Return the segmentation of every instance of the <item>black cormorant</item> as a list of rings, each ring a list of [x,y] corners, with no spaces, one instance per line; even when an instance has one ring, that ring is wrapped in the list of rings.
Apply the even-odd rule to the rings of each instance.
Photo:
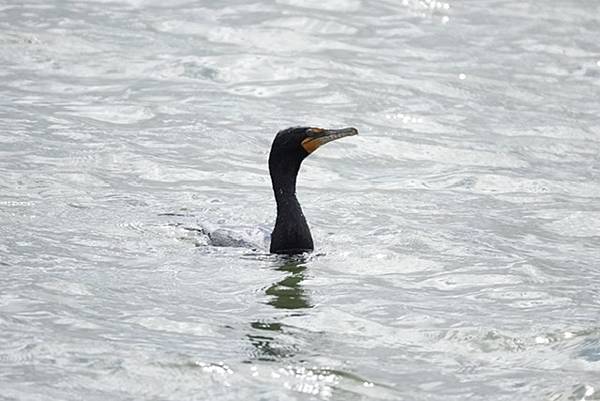
[[[296,195],[296,180],[299,169],[303,160],[323,144],[346,136],[357,135],[358,131],[354,128],[332,129],[326,129],[310,127],[293,127],[278,132],[272,144],[269,159],[269,169],[277,207],[277,216],[275,226],[271,235],[270,252],[280,254],[297,254],[313,250],[313,240],[307,223]]]

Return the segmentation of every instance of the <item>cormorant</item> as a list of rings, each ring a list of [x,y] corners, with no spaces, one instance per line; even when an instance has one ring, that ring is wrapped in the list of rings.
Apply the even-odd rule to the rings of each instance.
[[[270,252],[280,254],[297,254],[313,250],[313,240],[307,223],[296,195],[296,178],[303,160],[323,144],[346,136],[357,135],[358,131],[354,128],[332,129],[326,129],[310,127],[293,127],[278,132],[272,144],[269,159],[269,169],[277,207],[277,216],[275,226],[271,235]]]

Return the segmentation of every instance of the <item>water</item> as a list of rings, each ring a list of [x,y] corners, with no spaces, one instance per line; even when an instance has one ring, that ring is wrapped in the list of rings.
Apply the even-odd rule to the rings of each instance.
[[[596,1],[427,1],[305,0],[201,2],[195,1],[59,1],[4,0],[0,7],[0,400],[587,400],[600,399],[600,115],[600,8]],[[267,255],[263,235],[274,223],[274,207],[266,163],[271,140],[279,129],[302,124],[329,127],[356,126],[361,135],[327,145],[305,161],[297,189],[318,249],[312,255],[289,260]],[[205,226],[231,230],[258,244],[256,248],[209,247],[199,229]]]

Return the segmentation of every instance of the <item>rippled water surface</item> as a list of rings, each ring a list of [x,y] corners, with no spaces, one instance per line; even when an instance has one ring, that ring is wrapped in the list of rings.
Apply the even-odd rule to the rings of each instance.
[[[274,1],[59,1],[3,0],[0,7],[0,400],[600,400],[600,5],[595,1],[278,0]],[[312,255],[289,259],[268,255],[268,235],[276,214],[266,165],[270,143],[278,129],[305,124],[328,127],[357,126],[361,135],[327,145],[305,161],[299,178],[298,193],[318,248]],[[205,230],[234,234],[255,246],[212,247]]]

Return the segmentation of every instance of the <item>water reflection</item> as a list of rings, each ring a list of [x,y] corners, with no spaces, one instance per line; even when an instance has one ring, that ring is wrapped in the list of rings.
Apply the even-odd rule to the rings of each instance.
[[[306,269],[305,260],[287,259],[276,270],[288,273],[283,279],[275,283],[266,289],[265,294],[270,297],[268,303],[277,309],[295,311],[287,316],[297,316],[302,314],[301,310],[313,307],[302,285]],[[254,359],[271,361],[294,356],[298,351],[298,347],[289,330],[285,330],[284,325],[277,321],[255,321],[250,324],[254,332],[247,335],[254,349]]]
[[[273,298],[268,303],[278,309],[302,309],[311,308],[312,306],[301,284],[305,277],[306,266],[302,263],[305,261],[299,261],[296,260],[287,262],[276,270],[290,273],[285,278],[269,287],[265,293]]]

